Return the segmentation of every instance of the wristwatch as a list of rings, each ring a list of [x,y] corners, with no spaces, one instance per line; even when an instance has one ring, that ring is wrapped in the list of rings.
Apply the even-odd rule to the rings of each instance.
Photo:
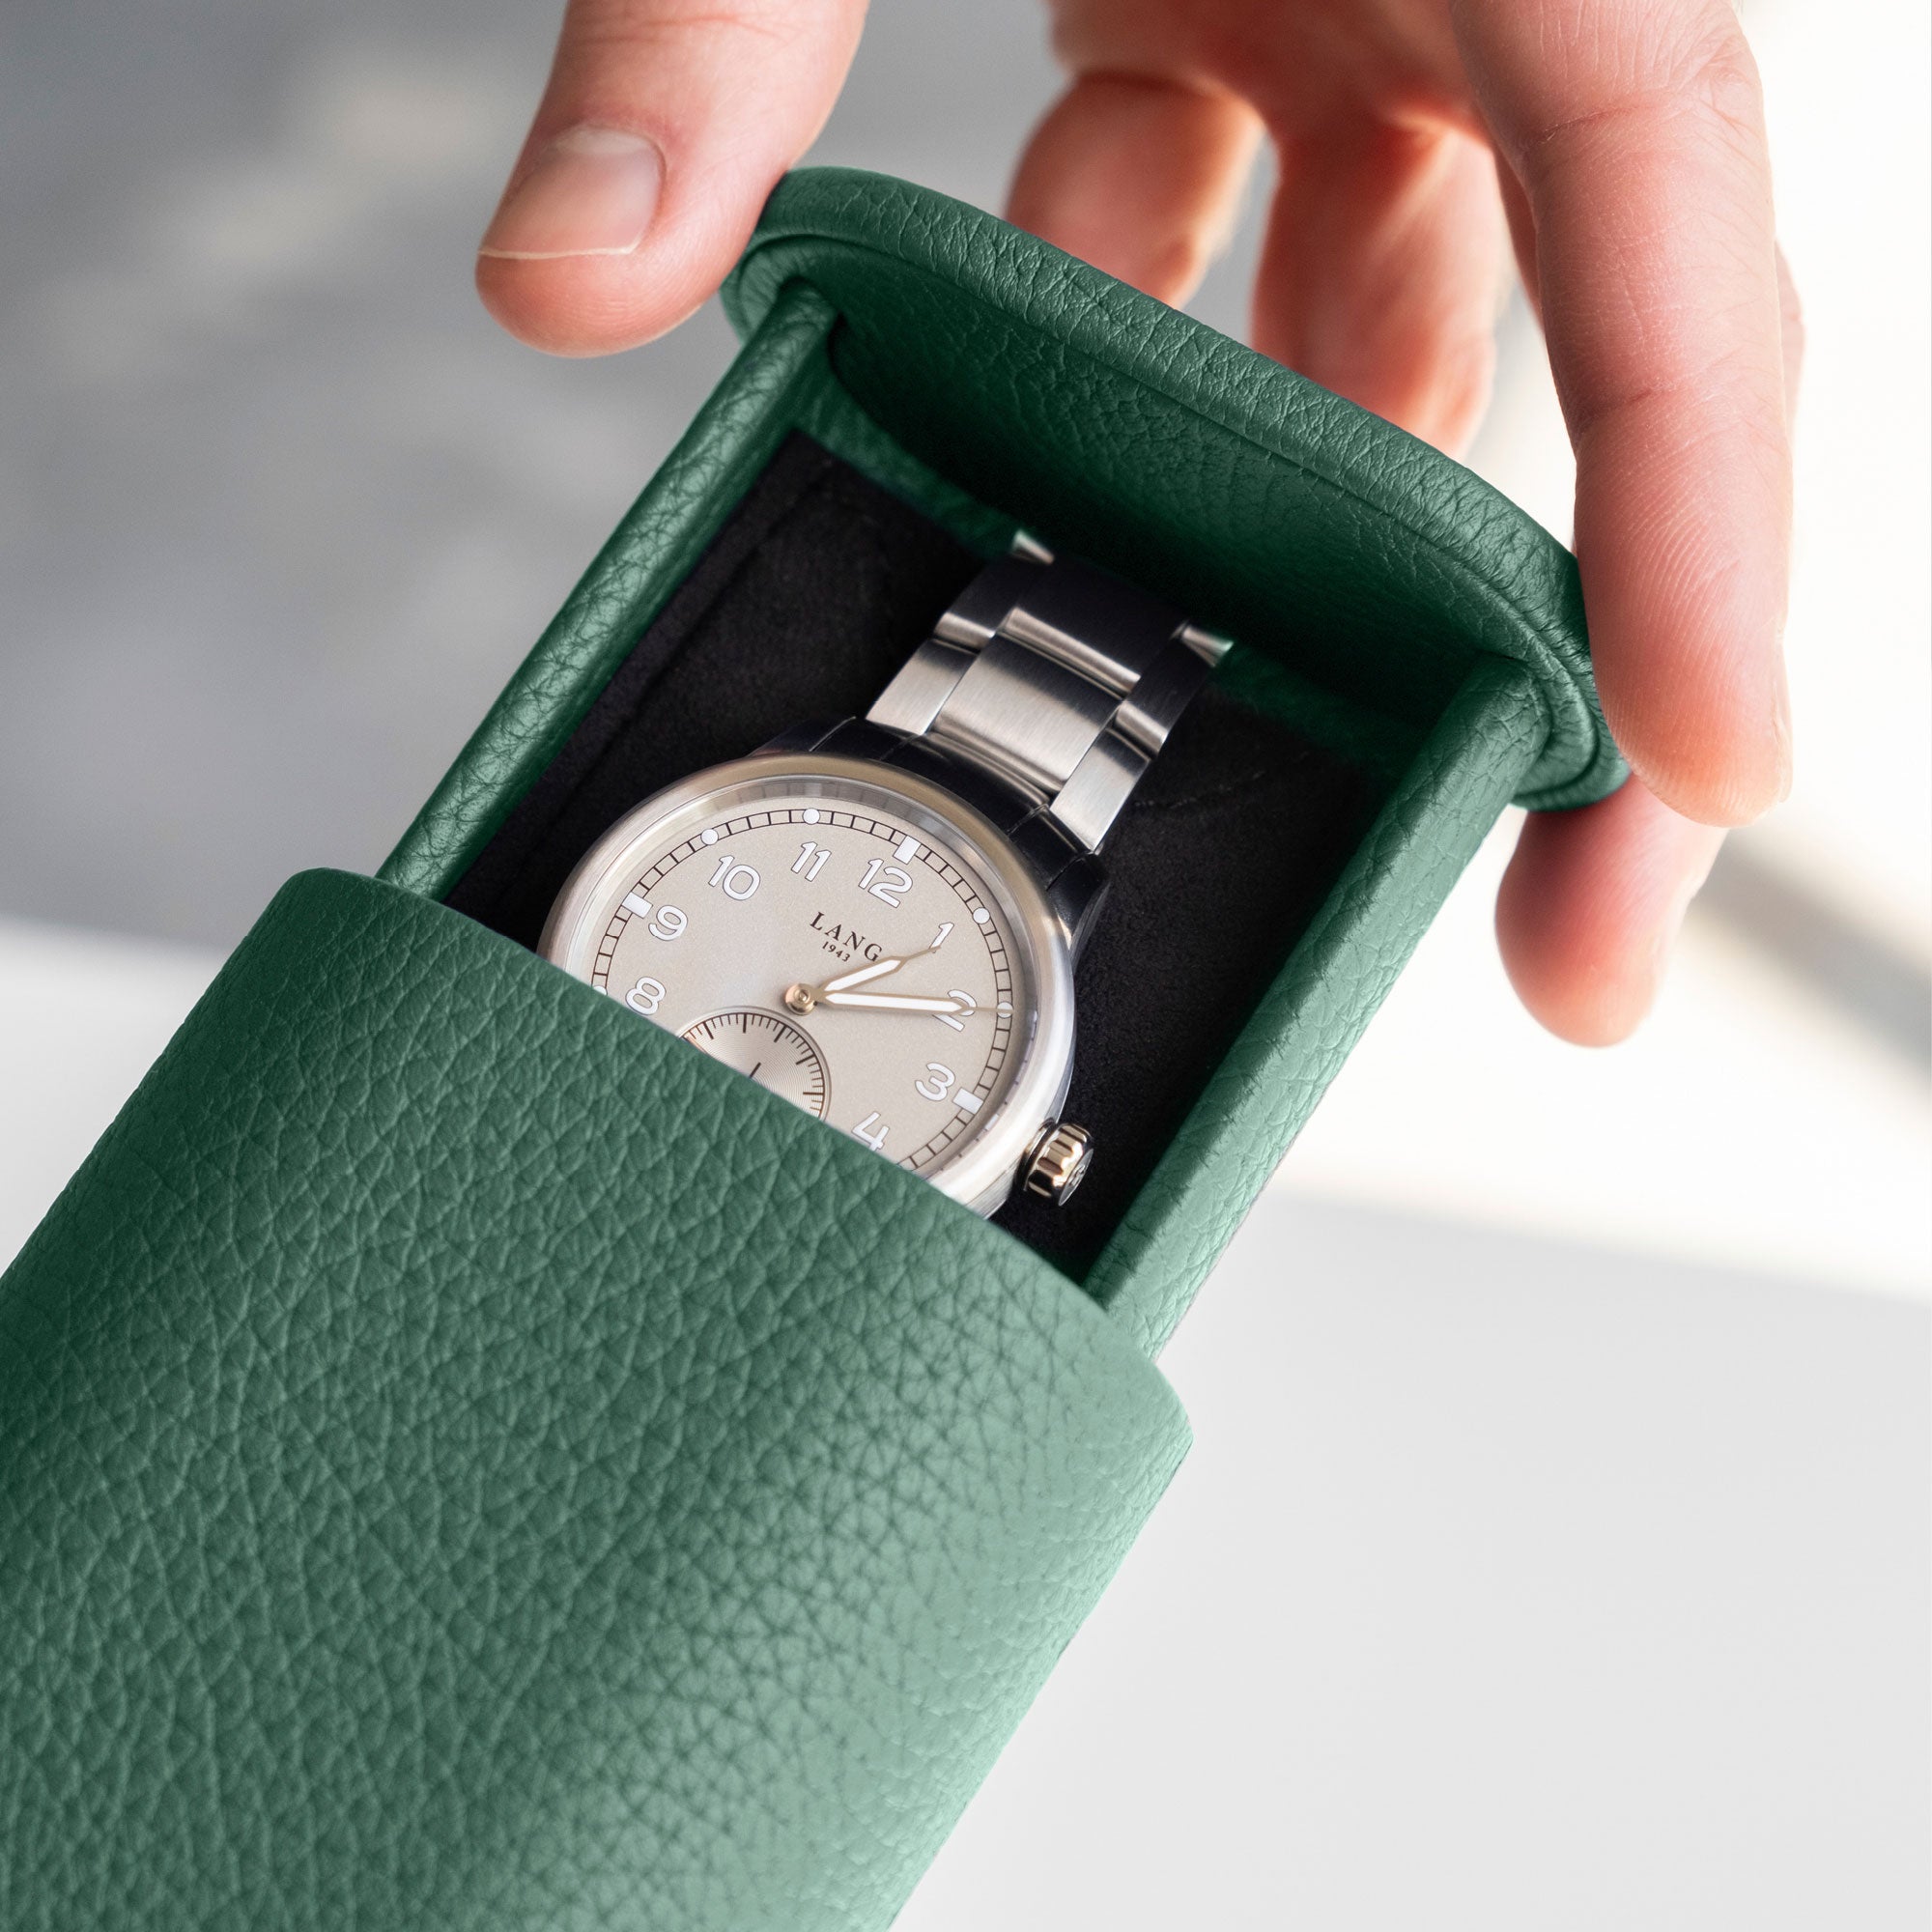
[[[1099,855],[1124,804],[1228,644],[1134,587],[1024,537],[969,583],[863,718],[792,729],[751,756],[696,773],[629,811],[580,861],[551,911],[539,948],[555,964],[985,1215],[998,1210],[1014,1189],[1059,1203],[1076,1188],[1094,1153],[1089,1134],[1060,1118],[1074,1062],[1073,969],[1106,889]]]

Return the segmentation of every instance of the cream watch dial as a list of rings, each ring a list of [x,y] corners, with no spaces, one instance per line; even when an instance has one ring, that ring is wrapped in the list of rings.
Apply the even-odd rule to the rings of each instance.
[[[1012,861],[998,862],[999,835],[918,781],[888,785],[824,768],[786,770],[800,759],[758,759],[714,770],[638,808],[591,851],[561,895],[542,944],[546,953],[621,1004],[911,1171],[937,1179],[969,1204],[1011,1168],[1027,1136],[1060,1102],[1070,1040],[1070,996],[1039,894]],[[1042,954],[1056,1012],[1057,1081],[1038,1062]],[[1031,1062],[1031,1120],[1015,1119],[1010,1105]],[[1010,1150],[986,1144],[994,1122]]]

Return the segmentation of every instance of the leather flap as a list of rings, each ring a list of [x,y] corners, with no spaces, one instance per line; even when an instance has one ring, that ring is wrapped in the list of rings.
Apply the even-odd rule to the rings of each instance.
[[[915,1180],[453,911],[366,878],[310,872],[277,896],[0,1286],[0,1924],[222,1928],[849,1927],[887,1923],[1118,1562],[1184,1450],[1186,1426],[1168,1385],[1100,1309],[1029,1251]]]
[[[954,482],[1061,542],[1152,584],[1185,609],[1357,699],[1411,718],[1440,711],[1483,652],[1518,660],[1531,669],[1548,715],[1548,740],[1523,784],[1521,802],[1547,809],[1593,802],[1626,776],[1596,703],[1575,561],[1561,544],[1476,476],[1412,437],[1235,342],[980,211],[901,182],[846,169],[801,170],[781,183],[724,296],[735,325],[749,333],[789,284],[808,282],[838,310],[833,362],[845,385],[891,435]]]

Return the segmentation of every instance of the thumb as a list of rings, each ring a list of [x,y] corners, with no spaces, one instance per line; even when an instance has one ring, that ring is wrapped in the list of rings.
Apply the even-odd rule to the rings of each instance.
[[[631,348],[669,329],[713,294],[740,254],[772,185],[818,135],[849,67],[865,14],[861,0],[569,0],[547,91],[478,255],[477,288],[489,312],[512,334],[552,353],[585,355]]]

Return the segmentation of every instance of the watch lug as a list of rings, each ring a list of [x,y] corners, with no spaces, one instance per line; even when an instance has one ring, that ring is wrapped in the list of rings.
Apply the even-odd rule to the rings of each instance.
[[[1047,889],[1046,895],[1050,910],[1063,929],[1071,957],[1077,962],[1104,901],[1109,882],[1103,867],[1093,859],[1079,859],[1064,867]]]
[[[821,748],[825,741],[838,726],[838,721],[818,721],[791,726],[758,748],[753,755],[773,755],[805,753]]]

